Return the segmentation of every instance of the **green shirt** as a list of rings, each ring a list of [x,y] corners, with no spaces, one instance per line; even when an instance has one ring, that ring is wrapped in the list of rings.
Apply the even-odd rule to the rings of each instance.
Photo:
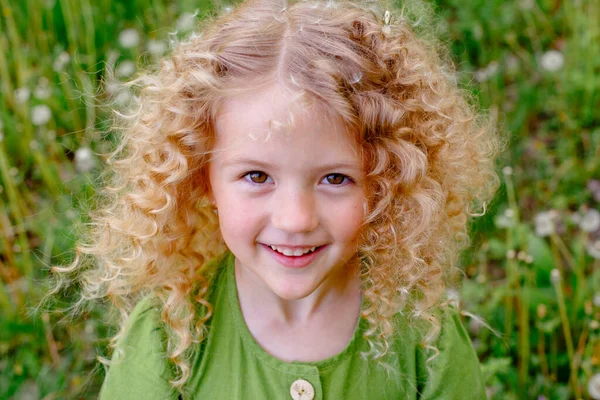
[[[254,339],[244,321],[238,299],[235,279],[233,254],[228,253],[221,260],[219,270],[215,278],[210,300],[213,305],[213,316],[209,321],[209,337],[195,348],[191,364],[191,375],[185,386],[184,399],[291,399],[290,390],[292,383],[299,379],[307,381],[314,389],[314,399],[372,400],[387,399],[411,399],[480,400],[486,398],[477,357],[466,331],[454,307],[441,312],[442,328],[436,344],[440,354],[426,365],[426,355],[419,343],[421,338],[420,331],[399,314],[395,320],[397,332],[385,359],[387,368],[360,355],[368,346],[362,334],[367,326],[361,318],[353,337],[345,349],[337,355],[318,362],[283,362],[262,349]],[[130,315],[125,334],[119,342],[100,394],[100,399],[177,399],[178,395],[171,387],[168,380],[173,378],[172,369],[165,354],[165,334],[160,321],[160,311],[153,299],[149,297],[141,301]]]

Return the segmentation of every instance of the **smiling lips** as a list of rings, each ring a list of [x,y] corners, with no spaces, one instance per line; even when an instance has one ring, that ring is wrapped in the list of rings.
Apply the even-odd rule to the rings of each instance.
[[[281,246],[269,245],[270,248],[276,251],[285,255],[286,256],[301,256],[305,254],[310,252],[310,253],[314,252],[315,249],[321,246],[309,247],[293,247],[295,248]]]
[[[292,247],[278,246],[262,244],[262,245],[274,259],[284,266],[290,268],[300,268],[305,267],[312,263],[327,245],[308,247]]]

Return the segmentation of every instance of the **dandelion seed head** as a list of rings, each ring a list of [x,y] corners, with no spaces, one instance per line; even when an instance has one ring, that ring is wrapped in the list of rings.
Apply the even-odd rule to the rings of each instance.
[[[589,209],[582,217],[579,225],[582,230],[586,232],[594,232],[600,229],[600,212],[594,209]]]
[[[75,153],[75,165],[78,172],[85,173],[91,171],[95,165],[95,162],[93,154],[90,148],[86,146],[84,146],[77,149]]]
[[[514,226],[514,221],[513,219],[508,217],[504,214],[502,214],[494,217],[494,222],[497,227],[503,229]]]
[[[505,166],[502,171],[505,176],[509,176],[512,175],[513,171],[512,167],[508,166]]]
[[[41,126],[45,125],[51,120],[52,114],[50,109],[47,105],[43,104],[41,105],[37,105],[32,108],[31,113],[31,123],[35,126]]]
[[[150,53],[155,56],[161,56],[166,50],[167,46],[164,42],[156,40],[149,40],[147,44],[147,48]]]
[[[540,62],[542,69],[543,69],[549,72],[555,72],[559,70],[563,67],[564,63],[564,58],[563,54],[559,51],[555,50],[549,50],[541,56]]]
[[[104,86],[105,90],[108,94],[113,95],[119,92],[121,88],[121,84],[117,80],[111,79],[107,81],[106,81]]]
[[[535,230],[537,236],[542,237],[550,236],[551,234],[555,232],[555,226],[551,212],[539,212],[534,218]]]
[[[528,264],[532,264],[534,261],[534,259],[532,255],[527,255],[526,259],[525,257],[525,262]]]
[[[516,253],[514,249],[511,249],[507,251],[506,255],[507,259],[514,259],[516,255]]]
[[[115,97],[114,101],[116,106],[121,107],[126,106],[130,104],[132,100],[133,96],[132,94],[129,90],[123,89],[118,92]]]
[[[196,18],[199,12],[198,8],[194,13],[185,12],[181,14],[176,23],[176,29],[181,32],[188,32],[194,29],[196,22]]]
[[[137,30],[132,28],[124,30],[120,32],[119,37],[119,41],[120,45],[124,48],[133,48],[138,46],[140,41],[140,36]]]
[[[518,58],[514,55],[510,54],[506,57],[505,61],[505,65],[507,72],[511,73],[515,73],[519,71],[520,67],[520,62]]]
[[[597,374],[592,375],[589,380],[588,383],[588,393],[592,399],[599,400],[600,398],[600,373],[595,373]]]
[[[459,304],[460,302],[460,295],[458,291],[456,289],[452,288],[448,288],[446,291],[446,295],[448,300],[450,303]]]
[[[15,102],[19,104],[22,104],[28,101],[30,97],[30,93],[31,94],[29,89],[25,87],[23,87],[15,89],[14,94]]]
[[[135,64],[133,61],[129,60],[124,60],[126,61],[121,62],[118,67],[117,66],[116,73],[117,77],[121,78],[125,78],[130,76],[135,72],[136,68]]]
[[[595,259],[599,259],[600,261],[600,240],[596,240],[596,241],[591,242],[586,245],[586,249],[589,255],[593,257]]]
[[[38,83],[38,84],[34,90],[34,97],[40,100],[44,100],[50,97],[51,93],[51,89],[50,88],[48,79],[45,77],[41,77]]]
[[[56,72],[62,72],[67,64],[70,62],[70,57],[69,53],[62,51],[54,61],[53,64],[53,70]]]
[[[520,3],[520,5],[521,9],[526,10],[531,10],[534,6],[534,0],[521,0]]]
[[[587,188],[592,194],[595,200],[595,201],[600,202],[600,180],[590,180],[587,184]]]
[[[556,284],[560,283],[561,279],[561,274],[559,270],[555,268],[551,270],[550,277],[551,282],[556,285]]]

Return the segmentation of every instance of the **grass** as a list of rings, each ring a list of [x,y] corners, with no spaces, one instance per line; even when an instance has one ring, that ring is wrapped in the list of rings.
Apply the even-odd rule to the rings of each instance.
[[[490,399],[552,399],[589,398],[599,390],[587,384],[600,372],[600,231],[594,211],[600,209],[600,62],[600,3],[593,1],[525,0],[517,2],[494,0],[436,0],[442,38],[449,42],[463,80],[510,138],[510,148],[501,161],[503,185],[487,215],[472,224],[473,248],[462,257],[467,277],[459,291],[464,309],[483,318],[497,334],[473,318],[464,318],[480,356]],[[53,315],[30,313],[43,293],[42,281],[49,265],[68,262],[77,235],[73,228],[90,207],[101,162],[95,153],[106,153],[114,139],[107,130],[106,102],[126,103],[131,95],[113,84],[127,78],[134,68],[155,61],[173,37],[186,34],[186,18],[200,7],[200,15],[209,9],[208,2],[152,0],[121,2],[81,0],[0,0],[0,365],[0,398],[95,398],[104,375],[94,357],[103,353],[109,329],[93,309],[78,320],[60,324]],[[169,35],[178,26],[178,34]]]

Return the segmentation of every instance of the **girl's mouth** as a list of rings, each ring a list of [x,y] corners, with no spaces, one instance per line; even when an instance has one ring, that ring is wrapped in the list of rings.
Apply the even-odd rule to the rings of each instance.
[[[261,244],[273,258],[283,265],[290,268],[301,268],[308,265],[321,254],[321,253],[328,245],[323,245],[314,247],[310,247],[293,249],[263,244]]]

